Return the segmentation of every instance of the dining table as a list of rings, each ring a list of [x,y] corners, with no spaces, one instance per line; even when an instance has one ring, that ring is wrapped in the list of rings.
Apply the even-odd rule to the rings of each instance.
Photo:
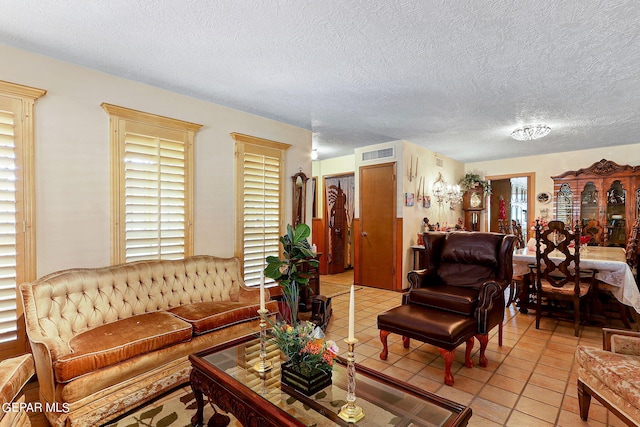
[[[623,304],[631,307],[640,314],[640,291],[630,267],[626,262],[625,248],[619,247],[585,246],[580,248],[580,269],[594,270],[596,280],[611,285],[607,287],[615,298]],[[514,276],[526,276],[530,271],[530,265],[536,265],[536,251],[530,247],[514,250],[513,261]]]

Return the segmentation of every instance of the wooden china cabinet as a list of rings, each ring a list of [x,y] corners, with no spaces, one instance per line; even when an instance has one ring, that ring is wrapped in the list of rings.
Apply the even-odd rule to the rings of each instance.
[[[614,162],[603,159],[587,168],[571,171],[552,177],[554,181],[554,218],[573,226],[578,220],[583,230],[583,234],[588,234],[592,236],[591,244],[595,244],[603,246],[625,246],[634,221],[640,214],[640,166],[619,165]]]

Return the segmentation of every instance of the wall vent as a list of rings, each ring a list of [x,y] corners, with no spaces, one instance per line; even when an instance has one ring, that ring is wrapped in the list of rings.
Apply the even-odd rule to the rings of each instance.
[[[436,166],[441,167],[443,167],[443,163],[444,163],[442,158],[436,156],[435,159]]]
[[[394,150],[394,146],[389,148],[381,149],[371,151],[363,152],[362,155],[362,162],[369,161],[387,158],[393,158],[395,155]]]

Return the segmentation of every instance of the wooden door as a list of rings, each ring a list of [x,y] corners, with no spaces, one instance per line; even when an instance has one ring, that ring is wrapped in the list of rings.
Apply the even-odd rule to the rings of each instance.
[[[395,162],[385,164],[360,167],[360,223],[361,227],[359,264],[361,283],[367,286],[392,290],[394,282],[395,251],[394,244],[395,239],[396,199]]]
[[[506,224],[510,226],[511,213],[510,213],[511,187],[511,180],[508,179],[491,180],[492,191],[490,198],[490,226],[489,230],[493,232],[504,232],[504,230],[500,230],[498,218],[499,218],[499,212],[500,196],[505,200],[505,207],[507,211],[506,216]]]

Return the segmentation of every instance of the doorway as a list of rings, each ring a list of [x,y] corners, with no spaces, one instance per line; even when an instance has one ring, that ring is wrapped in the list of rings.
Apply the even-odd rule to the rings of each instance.
[[[488,230],[494,232],[512,232],[511,223],[514,221],[521,226],[523,234],[523,241],[526,242],[530,236],[529,225],[532,223],[534,215],[533,209],[534,205],[533,195],[535,194],[534,187],[534,173],[527,173],[525,174],[518,174],[495,176],[487,176],[487,180],[491,183],[492,191],[489,201]],[[505,220],[501,222],[501,217]]]
[[[395,250],[396,192],[396,166],[394,162],[376,165],[360,167],[360,240],[360,254],[358,266],[360,273],[361,284],[373,287],[390,290],[394,290],[395,268]]]

